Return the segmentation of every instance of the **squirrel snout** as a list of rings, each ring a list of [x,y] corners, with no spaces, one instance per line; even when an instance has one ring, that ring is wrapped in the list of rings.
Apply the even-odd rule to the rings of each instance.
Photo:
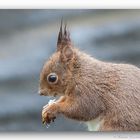
[[[43,94],[44,96],[44,93],[40,91],[38,91],[38,94],[42,96]]]
[[[41,92],[39,92],[39,96],[40,94],[41,96],[45,94]]]

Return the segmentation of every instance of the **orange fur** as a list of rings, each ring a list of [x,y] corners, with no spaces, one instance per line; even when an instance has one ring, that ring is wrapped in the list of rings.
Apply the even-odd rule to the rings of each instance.
[[[62,29],[62,24],[61,26],[58,38],[57,50],[52,56],[45,64],[40,75],[40,95],[53,96],[59,95],[62,96],[59,100],[52,104],[47,106],[43,109],[42,114],[43,121],[46,121],[46,123],[50,123],[60,113],[66,116],[66,117],[80,121],[90,121],[100,117],[103,121],[99,129],[101,131],[139,131],[140,129],[140,69],[134,66],[125,64],[116,64],[103,62],[96,59],[80,51],[73,46],[70,40],[70,37],[65,26],[64,35]],[[48,83],[47,78],[46,78],[51,72],[56,73],[58,77],[57,83],[53,84]]]

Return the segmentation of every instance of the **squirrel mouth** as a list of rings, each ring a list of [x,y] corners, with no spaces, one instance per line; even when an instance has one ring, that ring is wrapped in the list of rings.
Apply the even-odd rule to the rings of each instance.
[[[38,93],[40,96],[47,96],[54,97],[58,96],[58,93],[54,92],[56,93],[50,93],[45,90],[39,90]]]
[[[56,97],[57,95],[57,93],[54,93],[53,97]]]

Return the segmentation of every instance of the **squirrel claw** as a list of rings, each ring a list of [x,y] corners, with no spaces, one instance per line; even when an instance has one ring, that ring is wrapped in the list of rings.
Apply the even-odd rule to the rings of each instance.
[[[43,125],[47,125],[51,123],[51,122],[55,122],[53,121],[57,118],[55,117],[53,117],[53,118],[45,120],[43,117],[42,122]]]
[[[46,125],[46,121],[44,120],[42,120],[42,124],[45,125]]]
[[[42,114],[42,123],[44,124],[48,123],[46,124],[50,124],[52,121],[53,123],[56,118],[57,112],[57,108],[56,103],[54,103],[50,105],[47,104],[47,105],[43,107]]]
[[[54,121],[56,118],[57,117],[53,114],[49,112],[45,111],[45,113],[43,110],[42,117],[42,122],[44,125],[49,124],[52,122],[54,122]]]

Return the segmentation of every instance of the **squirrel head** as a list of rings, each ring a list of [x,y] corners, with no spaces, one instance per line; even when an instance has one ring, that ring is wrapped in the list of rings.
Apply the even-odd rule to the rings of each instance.
[[[70,38],[70,34],[67,30],[66,24],[63,30],[62,24],[62,20],[61,23],[60,30],[58,36],[57,47],[56,51],[49,59],[44,65],[42,71],[40,75],[40,87],[39,91],[40,95],[49,96],[54,96],[59,95],[59,96],[67,94],[71,90],[72,90],[74,83],[74,77],[75,69],[77,62],[76,50],[73,46]]]

